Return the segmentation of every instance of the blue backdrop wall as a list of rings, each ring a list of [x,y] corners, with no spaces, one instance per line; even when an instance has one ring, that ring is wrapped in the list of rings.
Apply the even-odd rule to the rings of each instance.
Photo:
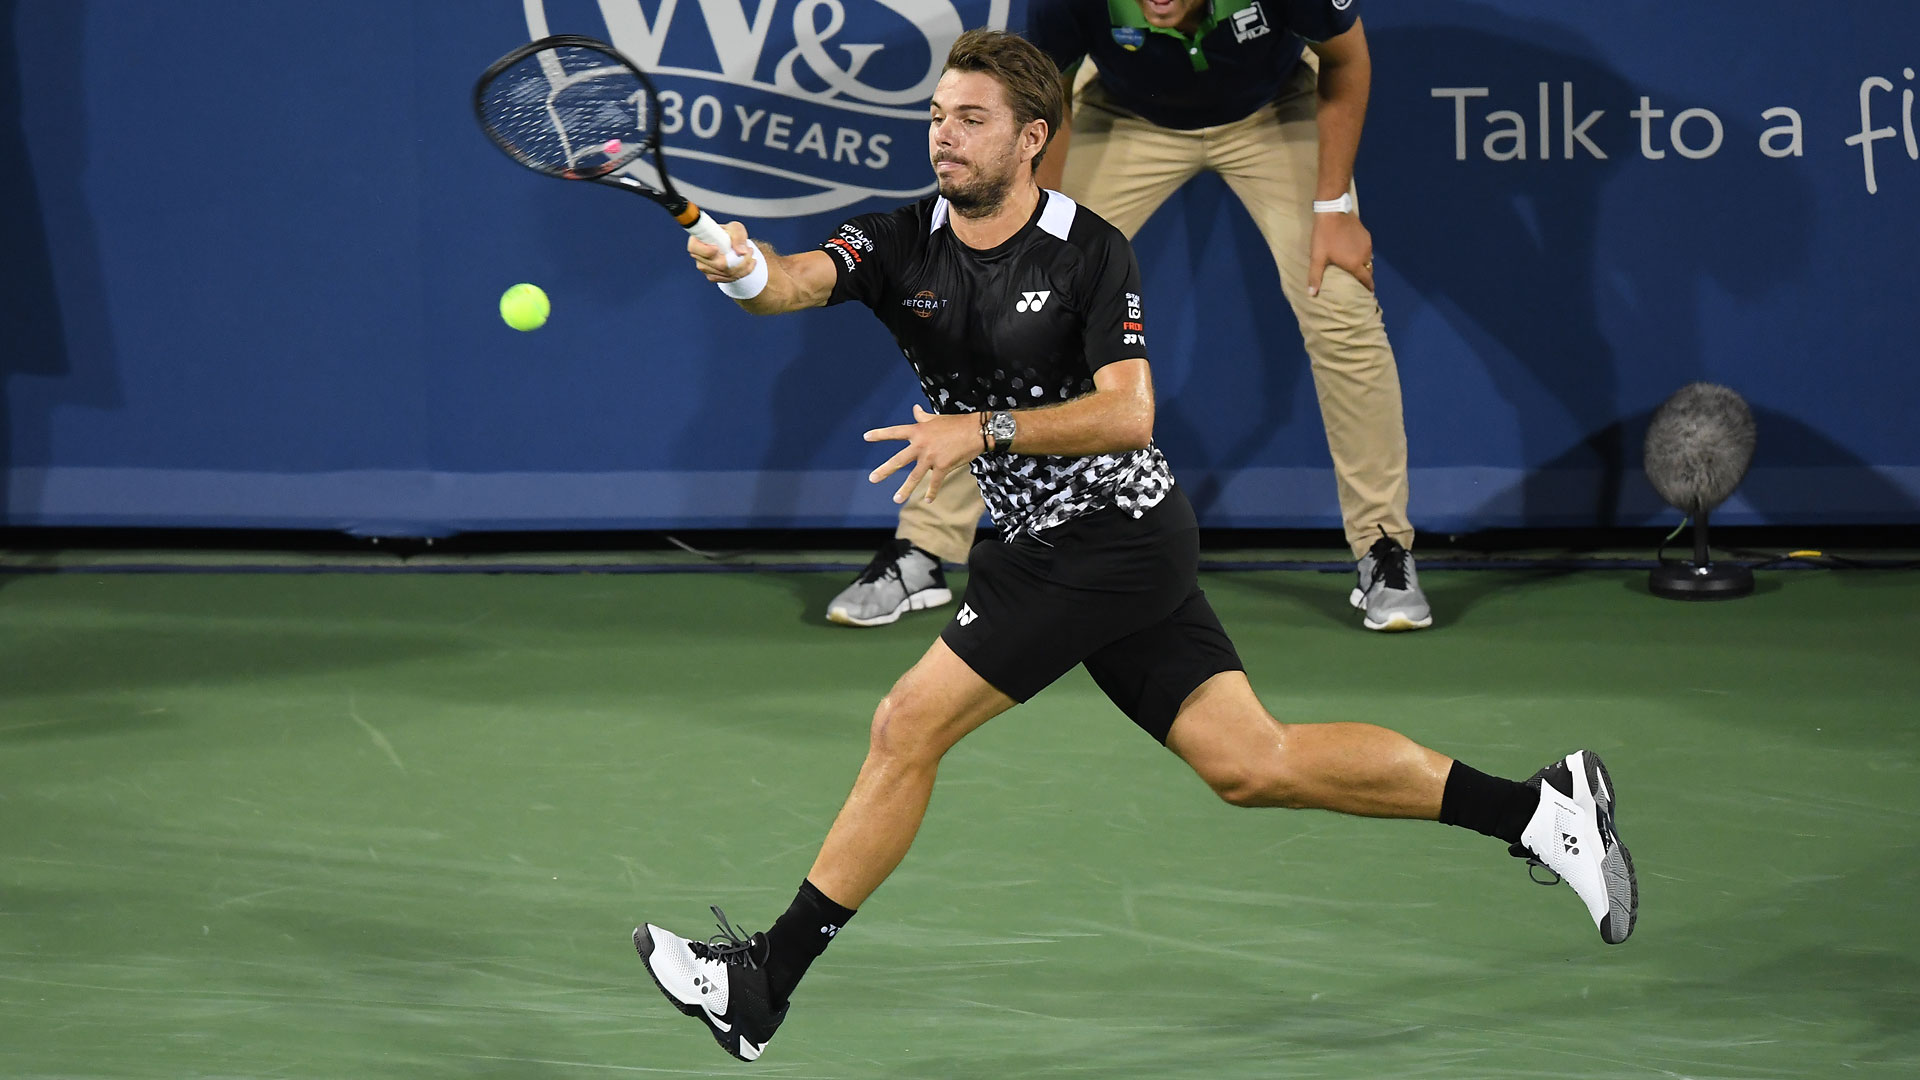
[[[684,113],[678,169],[704,203],[789,251],[816,242],[846,215],[894,204],[928,188],[921,106],[946,41],[964,25],[1020,23],[1023,0],[347,0],[295,4],[0,0],[0,274],[0,502],[6,524],[313,527],[405,536],[478,529],[885,525],[894,507],[863,473],[884,456],[858,433],[906,417],[918,388],[877,322],[855,306],[764,321],[745,316],[687,269],[673,225],[638,198],[527,174],[487,145],[467,111],[470,82],[491,58],[547,29],[606,36],[662,70]],[[1505,0],[1362,0],[1377,73],[1358,183],[1379,253],[1381,297],[1406,387],[1415,523],[1430,529],[1668,521],[1638,470],[1647,413],[1685,381],[1722,381],[1750,398],[1761,426],[1755,469],[1723,522],[1920,522],[1920,372],[1913,347],[1920,272],[1920,150],[1915,141],[1920,3],[1858,0],[1823,11],[1815,34],[1797,0],[1635,1],[1598,7]],[[1158,437],[1210,526],[1332,526],[1338,511],[1310,377],[1265,248],[1224,185],[1203,176],[1168,204],[1138,237],[1161,405]],[[531,335],[505,329],[494,310],[501,289],[525,279],[548,289],[554,320]]]

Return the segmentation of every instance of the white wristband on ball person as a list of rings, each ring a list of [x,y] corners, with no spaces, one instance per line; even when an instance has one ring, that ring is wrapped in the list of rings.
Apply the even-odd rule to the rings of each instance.
[[[1343,194],[1337,199],[1331,200],[1317,200],[1312,203],[1313,209],[1316,214],[1342,214],[1351,213],[1355,206],[1355,201],[1351,191]]]

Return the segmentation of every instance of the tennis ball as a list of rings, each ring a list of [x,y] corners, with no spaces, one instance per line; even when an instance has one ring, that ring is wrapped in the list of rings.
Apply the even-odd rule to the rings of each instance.
[[[549,298],[537,285],[521,283],[512,286],[502,294],[499,304],[501,318],[512,328],[522,331],[532,331],[544,325],[548,319],[551,308]]]

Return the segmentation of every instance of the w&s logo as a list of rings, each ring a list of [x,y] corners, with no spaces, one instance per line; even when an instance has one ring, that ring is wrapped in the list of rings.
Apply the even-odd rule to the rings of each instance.
[[[1009,0],[587,0],[523,0],[530,38],[565,32],[605,38],[647,72],[659,90],[659,124],[677,188],[710,210],[747,217],[796,217],[837,210],[871,197],[903,202],[930,193],[934,184],[926,158],[927,104],[950,45],[965,28],[1006,26]],[[636,162],[629,170],[646,179],[651,165]]]

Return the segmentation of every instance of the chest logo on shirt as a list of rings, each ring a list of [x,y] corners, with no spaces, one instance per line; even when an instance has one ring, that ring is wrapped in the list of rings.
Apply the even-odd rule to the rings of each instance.
[[[902,299],[902,306],[911,310],[920,318],[930,318],[933,313],[944,308],[948,301],[937,297],[931,290],[921,290],[913,296]]]
[[[1232,14],[1232,26],[1236,42],[1243,43],[1271,32],[1261,5],[1256,1],[1248,7]],[[1338,0],[1334,0],[1336,8],[1344,7]]]
[[[1117,26],[1112,28],[1112,34],[1114,41],[1127,51],[1136,51],[1144,44],[1145,36],[1143,29],[1135,27],[1123,27]]]
[[[1022,292],[1023,299],[1016,303],[1016,312],[1039,312],[1050,298],[1051,291]]]

